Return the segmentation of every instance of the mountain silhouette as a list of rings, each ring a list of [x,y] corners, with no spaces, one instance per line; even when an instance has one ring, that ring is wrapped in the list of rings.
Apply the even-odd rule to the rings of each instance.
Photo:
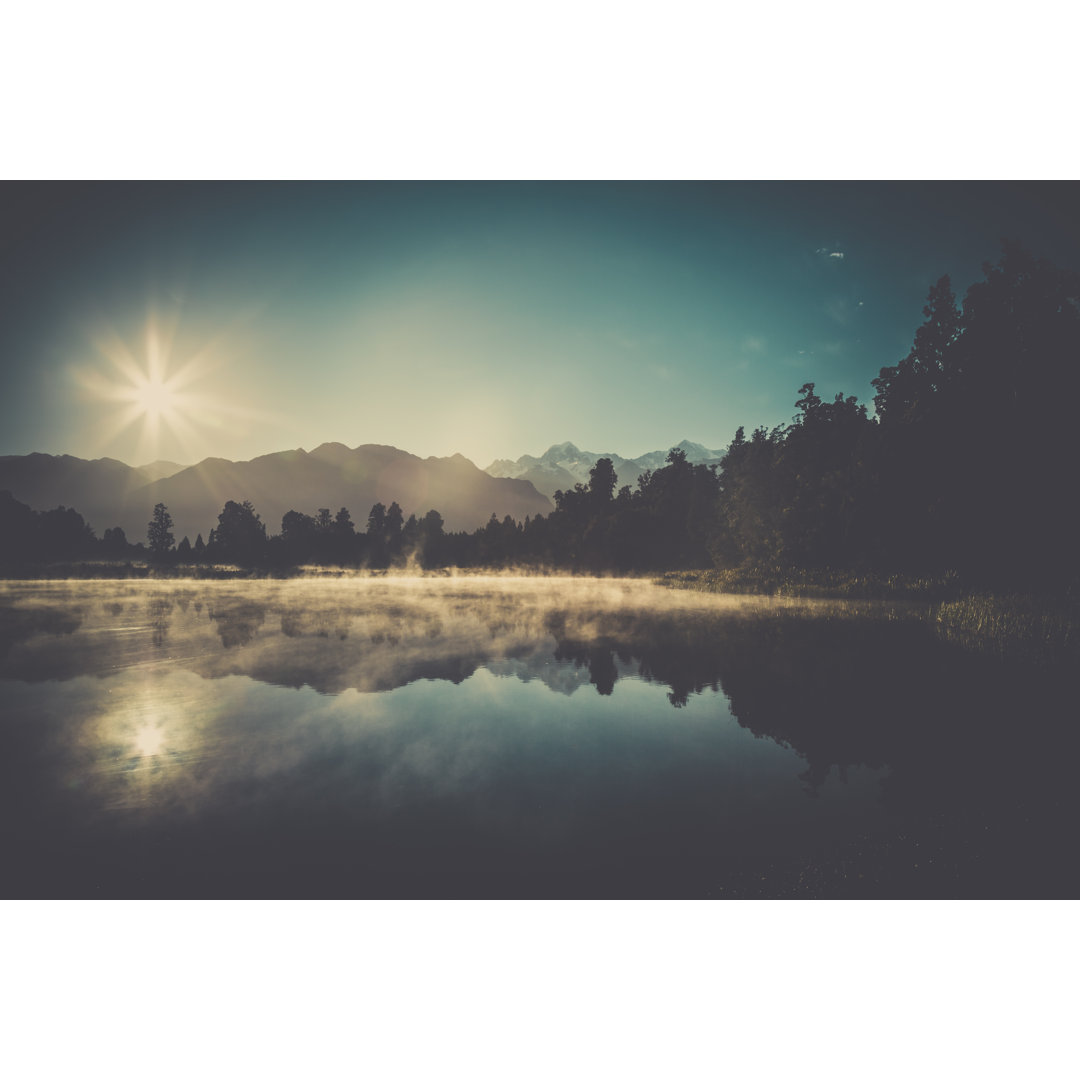
[[[15,498],[40,511],[62,505],[75,507],[101,536],[105,528],[120,525],[131,541],[144,539],[155,503],[166,503],[173,520],[175,537],[209,535],[226,500],[250,500],[271,533],[279,531],[282,516],[291,509],[312,515],[321,506],[335,511],[344,505],[362,530],[372,504],[398,502],[406,516],[438,509],[449,531],[475,529],[495,514],[501,519],[508,514],[518,520],[551,511],[551,503],[524,479],[492,477],[458,453],[448,458],[421,458],[391,446],[368,444],[351,449],[339,443],[326,443],[309,452],[297,448],[238,462],[212,457],[168,475],[158,475],[170,466],[163,462],[139,469],[108,458],[89,461],[73,457],[36,454],[0,458],[0,490],[9,489]]]
[[[140,489],[162,476],[171,468],[178,470],[182,466],[161,462],[141,467],[133,467],[112,458],[87,460],[72,456],[33,453],[26,455],[0,457],[0,490],[9,490],[15,498],[41,512],[61,506],[74,508],[102,534],[105,529],[119,523],[118,510]],[[135,541],[145,536],[147,519],[129,536]]]
[[[542,456],[524,455],[515,461],[507,459],[496,459],[484,471],[495,477],[527,480],[541,493],[551,498],[557,490],[571,490],[576,483],[588,484],[590,470],[601,457],[610,458],[616,473],[618,486],[628,485],[633,487],[644,471],[662,468],[666,462],[669,449],[652,451],[633,459],[627,459],[615,453],[579,450],[572,442],[553,444]],[[686,453],[687,461],[693,464],[717,464],[724,454],[724,450],[711,450],[697,443],[684,440],[676,445]]]
[[[185,468],[185,466],[174,462],[163,460],[160,460],[138,467],[138,471],[146,477],[148,482],[162,479],[175,474]]]

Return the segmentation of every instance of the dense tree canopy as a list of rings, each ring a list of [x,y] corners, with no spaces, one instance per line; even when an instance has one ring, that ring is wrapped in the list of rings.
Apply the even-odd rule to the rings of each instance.
[[[885,556],[893,563],[962,568],[981,579],[1025,581],[1070,573],[1077,540],[1076,442],[1073,415],[1080,388],[1080,276],[1034,258],[1016,245],[1006,243],[999,264],[984,266],[985,280],[972,285],[959,312],[944,279],[931,292],[911,355],[897,368],[885,368],[877,380],[882,494],[879,522]]]

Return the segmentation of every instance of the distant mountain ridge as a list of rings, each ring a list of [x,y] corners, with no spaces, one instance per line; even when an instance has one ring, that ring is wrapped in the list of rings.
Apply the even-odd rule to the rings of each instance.
[[[130,541],[144,540],[154,504],[164,502],[173,518],[175,538],[208,536],[227,500],[250,500],[271,534],[280,531],[281,517],[290,509],[313,515],[319,507],[348,508],[358,529],[363,530],[372,504],[398,502],[406,516],[439,510],[449,531],[471,530],[485,523],[492,514],[520,519],[550,512],[552,503],[525,479],[493,477],[459,454],[444,458],[421,458],[391,446],[364,444],[351,449],[340,443],[325,443],[310,452],[298,448],[238,462],[212,457],[172,473],[172,463],[157,462],[139,469],[109,458],[92,460],[44,454],[0,457],[0,488],[38,511],[62,505],[75,508],[101,537],[105,529],[121,525]]]
[[[148,482],[168,477],[187,467],[171,461],[159,460],[149,464],[137,467],[139,472],[148,477]]]
[[[239,462],[211,457],[189,467],[161,460],[137,468],[107,457],[89,460],[66,455],[33,454],[0,457],[0,488],[39,512],[61,505],[75,508],[101,537],[105,529],[120,525],[131,542],[144,540],[154,504],[164,502],[173,518],[175,539],[209,535],[226,500],[250,500],[271,534],[279,531],[282,516],[291,509],[312,515],[320,507],[349,509],[357,528],[363,530],[372,504],[398,502],[406,516],[438,509],[450,531],[471,530],[485,523],[492,514],[520,519],[551,512],[554,492],[589,483],[589,472],[600,457],[611,457],[620,485],[634,486],[644,470],[664,467],[669,450],[656,450],[629,460],[617,454],[581,450],[569,441],[553,445],[541,456],[524,455],[516,461],[496,460],[483,470],[461,455],[421,458],[392,446],[365,443],[354,448],[330,441],[308,452],[298,447]],[[724,453],[684,439],[678,446],[692,463],[717,463]]]
[[[86,507],[95,506],[104,501],[114,502],[118,497],[124,497],[164,476],[173,463],[157,462],[147,466],[135,467],[109,457],[87,460],[72,456],[32,453],[27,455],[0,457],[0,489],[7,490],[36,510],[52,509],[59,505],[73,507],[87,517]],[[177,464],[174,471],[183,468]]]
[[[557,490],[571,490],[576,483],[588,484],[590,470],[601,457],[610,458],[618,478],[617,483],[619,487],[626,485],[633,487],[643,472],[663,468],[670,449],[652,451],[632,459],[626,459],[617,454],[579,450],[572,442],[553,444],[540,458],[525,454],[516,461],[496,459],[484,471],[495,477],[527,480],[541,493],[552,498]],[[684,451],[692,464],[717,464],[724,455],[725,450],[711,450],[698,443],[683,439],[677,446]]]

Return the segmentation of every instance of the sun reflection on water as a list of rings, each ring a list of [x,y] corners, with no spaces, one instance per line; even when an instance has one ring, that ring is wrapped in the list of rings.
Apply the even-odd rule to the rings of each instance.
[[[136,730],[133,742],[136,753],[141,757],[154,757],[160,755],[165,748],[166,742],[164,731],[158,722],[154,721],[142,724]]]

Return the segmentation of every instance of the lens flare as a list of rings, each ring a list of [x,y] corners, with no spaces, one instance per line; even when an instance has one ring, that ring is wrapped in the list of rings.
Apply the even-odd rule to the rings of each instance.
[[[102,364],[76,363],[70,369],[71,377],[89,401],[111,406],[101,413],[96,430],[99,449],[110,452],[119,443],[129,447],[125,455],[147,463],[166,455],[191,462],[216,449],[222,432],[234,437],[244,435],[253,425],[282,427],[285,418],[257,409],[220,382],[236,355],[246,348],[236,329],[227,329],[194,343],[181,344],[178,313],[161,317],[151,308],[136,340],[127,339],[105,322],[87,328],[90,343]]]

